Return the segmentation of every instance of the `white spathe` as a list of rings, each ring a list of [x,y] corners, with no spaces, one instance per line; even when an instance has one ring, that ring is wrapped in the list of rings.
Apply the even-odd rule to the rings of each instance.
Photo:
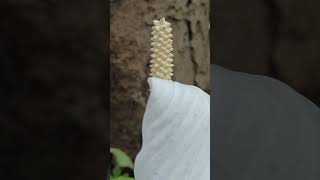
[[[210,180],[210,96],[205,92],[196,86],[188,85],[169,80],[164,80],[156,78],[149,78],[148,82],[151,90],[143,120],[142,132],[143,142],[142,148],[136,158],[134,171],[136,180]]]

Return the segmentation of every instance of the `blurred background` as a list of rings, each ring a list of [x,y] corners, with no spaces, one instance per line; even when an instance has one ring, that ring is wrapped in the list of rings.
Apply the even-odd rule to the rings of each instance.
[[[214,0],[212,9],[213,17],[212,27],[213,29],[213,51],[211,63],[219,64],[230,69],[249,73],[265,75],[276,78],[286,83],[318,105],[320,105],[320,13],[320,1],[314,0],[303,0],[305,1],[293,0],[288,1],[282,0],[244,0],[240,1],[234,0]]]
[[[17,0],[2,0],[0,4],[0,100],[0,180],[52,180],[63,179],[72,180],[105,179],[107,166],[106,160],[108,148],[108,109],[106,105],[108,101],[106,97],[107,89],[108,64],[106,60],[107,32],[105,1],[71,0],[67,1]]]
[[[110,101],[111,105],[110,133],[111,147],[117,147],[128,153],[132,159],[139,150],[141,145],[141,125],[148,95],[148,89],[147,80],[149,72],[150,50],[150,36],[153,20],[164,17],[172,24],[173,30],[174,62],[174,80],[188,84],[196,85],[208,92],[209,90],[210,60],[209,43],[209,0],[114,0],[110,1],[111,8],[110,39],[111,86],[111,97]]]

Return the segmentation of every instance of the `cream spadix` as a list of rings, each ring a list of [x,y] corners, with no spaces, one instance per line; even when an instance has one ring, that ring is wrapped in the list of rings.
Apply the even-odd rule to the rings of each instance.
[[[163,18],[158,21],[159,20],[154,20],[151,35],[152,35],[151,42],[151,56],[150,73],[151,77],[155,77],[163,79],[170,80],[173,75],[173,55],[172,50],[173,52],[173,46],[172,44],[173,40],[171,39],[173,36],[171,32],[172,32],[171,24],[168,22]]]

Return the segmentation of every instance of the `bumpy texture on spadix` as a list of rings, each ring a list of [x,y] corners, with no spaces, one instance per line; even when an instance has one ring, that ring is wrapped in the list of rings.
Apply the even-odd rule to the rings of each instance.
[[[151,57],[151,62],[150,66],[151,70],[150,75],[152,77],[160,78],[161,79],[170,80],[173,75],[173,51],[172,38],[173,36],[171,32],[172,32],[171,24],[164,19],[163,17],[160,21],[156,20],[153,21],[154,26],[152,28],[153,32],[152,30],[151,47],[152,45],[151,52],[152,52]]]

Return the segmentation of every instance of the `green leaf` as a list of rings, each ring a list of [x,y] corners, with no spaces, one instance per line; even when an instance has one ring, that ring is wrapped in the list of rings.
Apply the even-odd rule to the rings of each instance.
[[[129,168],[133,169],[133,163],[129,156],[125,153],[119,149],[115,148],[110,148],[110,153],[115,157],[116,163],[120,168]],[[121,178],[120,180],[122,180]],[[124,180],[126,180],[125,178]]]
[[[113,168],[112,173],[112,174],[115,178],[116,177],[120,176],[122,172],[120,167],[117,165]]]
[[[112,179],[113,180],[134,180],[134,179],[130,177],[120,176]]]

